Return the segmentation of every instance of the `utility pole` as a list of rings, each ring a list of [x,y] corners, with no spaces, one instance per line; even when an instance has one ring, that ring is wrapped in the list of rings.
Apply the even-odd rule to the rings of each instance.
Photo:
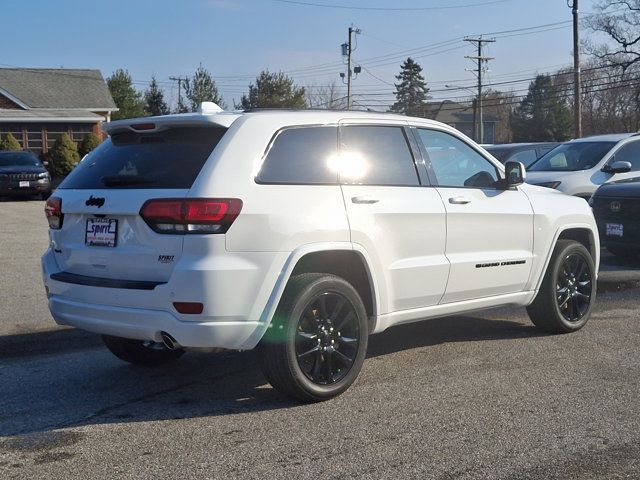
[[[475,71],[478,79],[478,89],[476,105],[478,124],[476,139],[479,144],[484,143],[483,105],[482,100],[483,76],[485,69],[484,64],[495,58],[489,57],[483,56],[483,47],[485,43],[494,43],[496,39],[484,39],[480,36],[475,38],[469,37],[465,38],[465,41],[476,44],[477,48],[477,56],[465,56],[465,58],[477,61],[477,67]]]
[[[354,49],[352,42],[354,36],[361,33],[360,29],[350,26],[348,29],[348,43],[342,44],[342,54],[347,57],[347,109],[350,110],[352,106],[352,98],[351,91],[352,79],[354,71],[351,66],[352,64],[352,53]],[[356,74],[360,72],[360,67],[355,67],[355,72]],[[345,74],[341,72],[340,76],[344,79]]]
[[[581,138],[582,134],[582,120],[581,116],[582,112],[581,97],[581,78],[580,55],[579,32],[579,17],[578,0],[573,0],[572,8],[573,22],[573,33],[574,67],[574,134],[575,138]]]
[[[181,88],[182,82],[187,80],[187,77],[180,77],[182,76],[175,77],[171,76],[170,75],[169,80],[178,82],[178,105],[177,107],[178,113],[182,113],[179,111],[181,106],[183,106],[182,101],[181,92]]]

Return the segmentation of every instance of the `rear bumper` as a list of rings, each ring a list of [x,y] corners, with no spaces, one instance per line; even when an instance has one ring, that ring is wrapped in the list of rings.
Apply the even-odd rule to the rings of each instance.
[[[265,287],[265,277],[274,282],[281,268],[279,254],[258,252],[239,255],[226,253],[207,262],[196,259],[192,262],[184,257],[166,283],[160,282],[148,289],[128,283],[149,283],[113,280],[108,284],[93,284],[85,279],[101,280],[61,272],[56,259],[58,253],[49,248],[42,257],[42,274],[49,298],[49,309],[57,324],[71,326],[97,333],[135,339],[160,341],[162,331],[169,334],[185,347],[241,349],[252,349],[258,344],[268,325],[268,320],[264,314],[271,290]],[[173,302],[203,302],[204,308],[203,314],[181,314],[174,309]]]
[[[237,321],[193,322],[182,322],[168,312],[135,308],[127,308],[92,304],[69,300],[54,295],[49,298],[49,308],[56,322],[61,325],[68,325],[96,333],[143,340],[162,341],[161,332],[169,333],[181,345],[187,347],[217,347],[231,349],[251,349],[257,345],[265,328],[260,322]]]

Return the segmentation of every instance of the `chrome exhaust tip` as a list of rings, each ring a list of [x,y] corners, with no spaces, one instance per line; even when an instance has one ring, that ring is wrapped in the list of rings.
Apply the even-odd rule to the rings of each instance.
[[[182,348],[180,344],[169,334],[164,331],[160,333],[162,340],[163,343],[166,348],[170,350],[175,350],[180,349]]]

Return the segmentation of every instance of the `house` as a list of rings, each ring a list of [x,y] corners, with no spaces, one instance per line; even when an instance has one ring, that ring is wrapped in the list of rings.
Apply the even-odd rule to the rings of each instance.
[[[476,117],[474,105],[464,105],[448,100],[435,102],[428,102],[427,107],[426,117],[430,119],[439,121],[455,128],[474,140],[479,141],[479,134],[476,133]],[[483,127],[484,135],[481,143],[487,144],[491,144],[495,143],[496,135],[496,126],[499,119],[485,112],[483,115]]]
[[[78,69],[0,68],[0,139],[9,132],[20,142],[24,149],[39,154],[46,153],[63,133],[68,133],[74,141],[80,142],[92,132],[101,136],[100,127],[101,123],[110,121],[111,112],[118,111],[100,70]]]

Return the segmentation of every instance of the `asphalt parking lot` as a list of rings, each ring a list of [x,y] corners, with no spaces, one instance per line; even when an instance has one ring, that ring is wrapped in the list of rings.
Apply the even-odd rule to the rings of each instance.
[[[358,381],[342,397],[321,404],[301,405],[282,398],[265,383],[252,352],[215,354],[187,353],[178,364],[156,370],[127,366],[100,347],[97,337],[72,331],[53,331],[40,278],[38,259],[47,241],[42,202],[0,202],[0,260],[3,272],[0,324],[0,478],[276,478],[593,479],[640,478],[640,324],[638,271],[605,256],[598,303],[589,324],[575,335],[543,336],[530,325],[524,309],[498,309],[486,313],[440,319],[394,328],[371,338],[369,355]]]

